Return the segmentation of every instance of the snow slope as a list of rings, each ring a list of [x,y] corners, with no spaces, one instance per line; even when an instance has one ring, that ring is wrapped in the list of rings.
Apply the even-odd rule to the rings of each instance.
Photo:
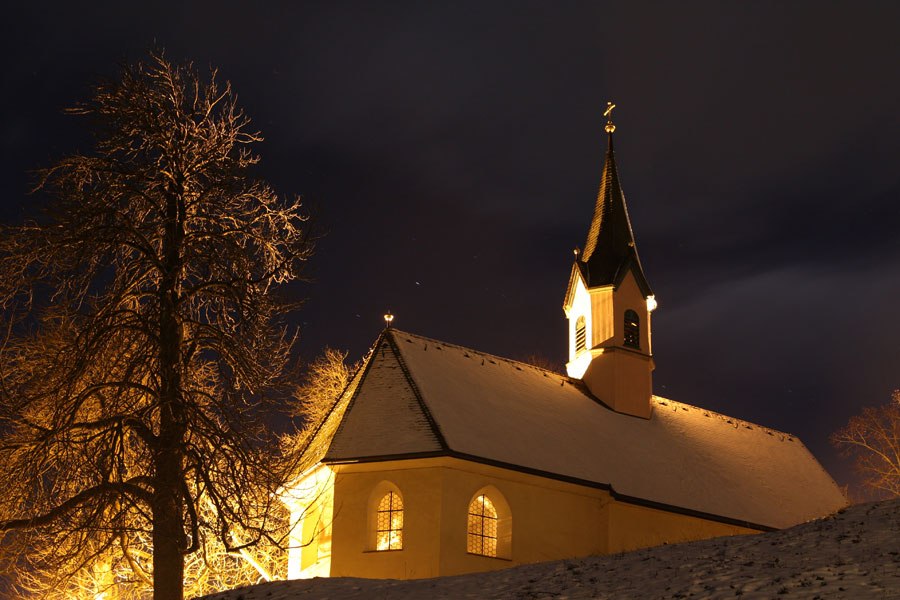
[[[376,580],[345,578],[303,580],[263,584],[208,596],[209,600],[284,600],[303,599],[356,600],[382,598],[407,600],[425,598],[560,598],[637,599],[720,598],[763,599],[792,598],[900,599],[900,500],[853,506],[833,516],[772,533],[724,538],[661,547],[611,556],[566,560],[522,566],[496,572],[412,581]]]

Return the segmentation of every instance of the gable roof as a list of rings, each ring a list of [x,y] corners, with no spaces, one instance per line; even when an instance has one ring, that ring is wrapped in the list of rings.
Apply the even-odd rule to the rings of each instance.
[[[618,286],[628,269],[631,269],[644,296],[652,295],[652,291],[644,275],[637,251],[623,192],[619,182],[613,144],[613,133],[608,133],[608,147],[602,173],[600,186],[590,227],[584,249],[576,262],[588,286],[593,287],[610,284]]]
[[[384,460],[443,455],[478,461],[609,490],[618,499],[761,528],[782,528],[836,511],[846,501],[829,475],[796,437],[703,409],[654,396],[649,421],[611,411],[591,396],[580,381],[532,366],[389,328],[383,333],[361,369],[309,446],[326,463]]]
[[[447,450],[447,446],[406,367],[392,334],[382,336],[366,363],[361,377],[365,385],[358,386],[349,402],[326,455],[328,460],[339,460],[343,458],[356,458],[362,453],[368,456],[402,455],[408,453],[438,452]]]

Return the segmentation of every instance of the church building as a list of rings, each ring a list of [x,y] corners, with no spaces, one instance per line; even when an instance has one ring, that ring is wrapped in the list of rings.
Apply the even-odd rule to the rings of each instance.
[[[847,503],[833,480],[796,436],[652,394],[651,318],[656,302],[641,265],[617,172],[611,121],[607,123],[608,145],[595,210],[584,248],[576,253],[562,307],[569,322],[567,375],[388,327],[383,331],[345,390],[308,440],[303,459],[304,471],[282,496],[293,514],[288,578],[327,576],[407,579],[442,576],[499,569],[525,563],[620,552],[656,545],[784,528],[832,513]]]

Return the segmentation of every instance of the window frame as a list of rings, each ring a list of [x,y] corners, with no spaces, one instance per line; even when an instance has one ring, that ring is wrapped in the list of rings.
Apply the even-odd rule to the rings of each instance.
[[[586,319],[583,314],[576,319],[575,326],[575,353],[581,352],[587,349],[587,342]]]
[[[404,510],[402,495],[390,489],[379,501],[375,513],[375,551],[403,550],[403,542]],[[382,515],[386,515],[386,529],[382,528]],[[387,547],[382,547],[383,540],[387,542]],[[387,499],[387,508],[383,507]],[[396,524],[399,519],[399,525]]]
[[[499,516],[490,497],[485,494],[479,494],[469,504],[467,515],[467,553],[496,558],[498,549],[498,528]]]
[[[503,494],[493,485],[482,488],[473,494],[466,506],[466,525],[465,548],[468,555],[492,559],[510,560],[512,553],[512,516],[510,508]],[[486,499],[495,514],[486,518],[491,519],[494,530],[494,536],[484,535],[484,512],[485,504],[476,506],[480,498]],[[493,540],[493,554],[484,552],[484,542],[488,539]],[[481,518],[480,531],[473,531],[472,517]],[[481,551],[473,551],[472,538],[477,537]]]
[[[391,552],[402,551],[406,544],[406,530],[407,504],[404,496],[396,485],[389,481],[382,481],[373,488],[368,501],[366,545],[365,550],[369,552]],[[387,530],[381,527],[380,517],[387,513]],[[383,547],[382,534],[386,534],[387,547]],[[388,510],[382,509],[385,499],[388,499]],[[391,534],[395,532],[397,541],[393,542]],[[399,517],[399,527],[394,527]]]

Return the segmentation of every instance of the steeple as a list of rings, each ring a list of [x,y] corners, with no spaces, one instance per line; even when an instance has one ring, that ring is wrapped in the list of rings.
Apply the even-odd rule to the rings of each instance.
[[[610,284],[617,287],[630,266],[644,297],[653,295],[651,289],[644,275],[638,255],[623,192],[620,184],[615,161],[614,138],[615,127],[611,119],[611,110],[616,106],[611,103],[605,114],[609,119],[606,126],[608,145],[600,185],[593,216],[585,245],[578,260],[588,287],[593,287]]]
[[[571,377],[581,379],[596,398],[615,411],[643,418],[650,418],[651,408],[653,359],[651,348],[650,316],[656,305],[652,291],[644,275],[637,251],[623,192],[620,185],[615,160],[613,133],[615,129],[611,116],[615,104],[609,103],[605,115],[608,119],[605,128],[608,138],[608,146],[593,217],[583,252],[576,251],[563,308],[569,323],[569,360],[566,370]]]

